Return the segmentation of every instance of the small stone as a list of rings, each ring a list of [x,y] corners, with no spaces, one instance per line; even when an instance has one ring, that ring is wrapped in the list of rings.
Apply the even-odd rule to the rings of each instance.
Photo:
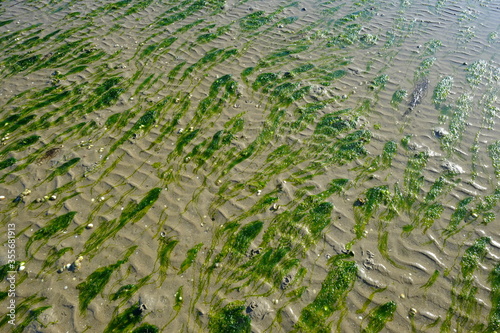
[[[261,190],[257,190],[257,195],[260,196],[262,192]]]
[[[57,197],[56,195],[51,195],[53,196],[50,196],[49,200],[54,201],[58,198]]]
[[[273,302],[274,304],[278,304],[279,302],[279,300],[278,299],[274,299]]]
[[[5,200],[6,197],[2,195],[0,196],[0,200]]]
[[[409,317],[413,317],[417,314],[417,310],[414,308],[410,308],[409,313],[408,312]]]
[[[399,297],[402,299],[405,299],[406,298],[405,294],[402,293],[402,295],[401,293]]]
[[[29,189],[25,189],[21,194],[21,196],[29,196],[27,195],[31,194],[31,190]]]
[[[86,229],[92,229],[93,228],[93,224],[92,223],[88,223],[90,224],[86,225]]]
[[[36,204],[37,203],[40,203],[44,201],[42,198],[39,198],[35,199]]]
[[[24,271],[26,267],[24,265],[20,265],[18,269],[18,271]]]
[[[57,272],[58,274],[59,272],[59,274],[64,272],[65,271],[65,267],[62,267],[58,269]]]
[[[182,128],[180,128],[177,133],[180,134],[182,134],[184,131],[184,129]]]

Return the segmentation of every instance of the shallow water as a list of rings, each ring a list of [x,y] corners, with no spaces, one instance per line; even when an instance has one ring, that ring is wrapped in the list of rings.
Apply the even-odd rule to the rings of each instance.
[[[291,1],[38,1],[0,2],[0,159],[2,251],[0,262],[2,308],[15,299],[15,326],[6,315],[0,325],[13,332],[418,332],[494,332],[500,329],[500,250],[498,222],[500,191],[499,88],[500,8],[495,1]],[[16,298],[9,296],[8,272],[16,268]],[[16,263],[11,268],[7,260],[9,244],[15,244]]]

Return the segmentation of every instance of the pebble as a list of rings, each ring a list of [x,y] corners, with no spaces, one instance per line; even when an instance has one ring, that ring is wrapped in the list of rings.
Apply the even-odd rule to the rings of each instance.
[[[0,200],[5,200],[6,197],[2,195],[0,196]]]
[[[93,224],[92,223],[88,223],[90,224],[86,225],[86,229],[92,229],[93,228]]]
[[[53,196],[50,196],[49,200],[53,201],[57,199],[57,196],[55,195],[51,195]]]
[[[257,195],[261,195],[262,191],[261,190],[257,190]]]

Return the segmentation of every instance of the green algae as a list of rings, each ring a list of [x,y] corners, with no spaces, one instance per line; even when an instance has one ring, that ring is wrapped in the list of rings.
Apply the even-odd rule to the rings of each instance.
[[[164,282],[167,276],[167,271],[170,265],[170,256],[172,252],[176,246],[179,242],[178,240],[169,238],[161,237],[159,241],[159,244],[157,252],[157,261],[159,264],[159,278],[160,284]]]
[[[376,333],[381,331],[384,329],[387,322],[392,320],[397,307],[397,305],[393,300],[384,304],[378,306],[370,312],[367,318],[368,322],[366,327],[360,332],[364,333]]]
[[[159,333],[160,331],[160,329],[156,326],[149,324],[146,323],[138,327],[131,332],[134,333]]]
[[[488,252],[486,246],[492,241],[487,236],[476,239],[473,245],[468,248],[465,252],[460,263],[460,274],[453,282],[451,294],[451,304],[448,310],[445,318],[441,326],[441,332],[450,332],[452,328],[452,321],[455,320],[457,328],[464,329],[471,331],[484,331],[485,325],[476,321],[482,309],[476,298],[478,287],[476,286],[474,274],[480,264]]]
[[[49,250],[49,251],[40,271],[37,275],[37,277],[41,275],[44,271],[52,267],[64,254],[68,252],[72,252],[74,250],[70,247],[64,247],[59,250],[57,250],[55,246]]]
[[[18,303],[16,301],[16,311],[15,313],[16,317],[15,326],[10,330],[11,332],[20,333],[24,332],[28,326],[32,325],[33,322],[40,322],[38,318],[44,311],[51,308],[51,306],[42,306],[37,308],[31,309],[35,304],[40,303],[46,300],[46,297],[37,297],[36,293],[25,298]],[[6,325],[12,319],[6,314],[0,321],[0,327]],[[18,320],[22,318],[25,318],[20,322]]]
[[[102,333],[114,333],[127,332],[129,331],[143,320],[144,316],[143,312],[140,307],[139,303],[131,305],[131,306],[120,313],[115,315],[110,321],[107,326]]]
[[[38,135],[31,135],[31,136],[21,139],[18,140],[8,145],[0,152],[0,156],[2,156],[12,151],[22,151],[26,149],[30,146],[38,142],[41,137]]]
[[[404,207],[409,211],[420,196],[424,182],[424,178],[422,174],[424,169],[428,162],[429,158],[429,154],[426,152],[420,152],[409,158],[404,173],[404,180],[403,184],[404,186],[405,196]]]
[[[80,161],[80,157],[76,157],[64,163],[58,167],[50,174],[49,175],[44,182],[53,180],[55,177],[60,176],[65,174]]]
[[[270,84],[278,79],[278,74],[274,73],[261,73],[263,74],[259,74],[252,85],[253,90],[257,90]]]
[[[181,274],[185,272],[194,262],[195,261],[199,251],[203,245],[203,243],[199,243],[192,248],[187,251],[186,258],[181,264],[179,270],[178,274]]]
[[[112,274],[122,265],[127,262],[129,258],[132,254],[137,248],[137,246],[133,246],[127,250],[122,259],[118,261],[114,264],[99,268],[92,273],[82,282],[75,287],[79,290],[79,309],[80,313],[85,314],[89,305],[92,301],[98,295],[103,292],[110,279]]]
[[[434,55],[439,49],[439,48],[443,46],[442,42],[440,40],[434,39],[432,39],[430,40],[424,44],[424,50],[423,55],[424,57]]]
[[[342,257],[336,256],[331,258],[331,268],[328,272],[327,276],[323,282],[321,289],[313,302],[309,304],[302,310],[298,321],[295,326],[293,332],[301,331],[308,332],[330,332],[331,330],[328,320],[333,313],[344,308],[347,295],[354,285],[357,272],[357,267],[354,261],[343,261]]]
[[[452,76],[447,76],[442,79],[439,82],[436,86],[434,90],[432,99],[434,104],[438,105],[446,101],[447,98],[450,93],[453,86],[453,81],[454,81]]]
[[[84,246],[83,255],[92,253],[99,249],[100,246],[108,239],[115,236],[119,231],[129,223],[135,223],[141,219],[158,199],[162,189],[160,188],[154,188],[148,192],[144,198],[138,203],[131,201],[124,209],[118,219],[102,222],[89,237]]]
[[[423,288],[426,290],[432,286],[436,281],[440,275],[440,272],[437,270],[435,270],[431,276],[429,278],[425,284],[424,284],[419,288]]]
[[[386,84],[387,84],[389,77],[387,74],[383,74],[373,79],[369,87],[371,90],[378,91],[384,89]]]
[[[488,318],[488,325],[484,332],[487,333],[492,333],[500,330],[500,264],[497,264],[494,268],[490,273],[488,279],[490,283],[491,287],[490,298],[492,306]]]
[[[215,311],[212,310],[212,314],[209,318],[208,328],[209,332],[214,333],[224,332],[231,333],[251,333],[251,320],[249,316],[243,314],[245,307],[242,302],[237,301],[228,304],[222,308]]]
[[[473,63],[466,68],[467,73],[466,75],[466,79],[469,84],[473,87],[477,87],[485,76],[486,72],[487,72],[488,64],[486,61],[482,60],[478,60]]]
[[[264,11],[259,10],[261,11],[256,11],[242,18],[239,23],[240,24],[240,28],[244,31],[253,31],[258,29],[267,24],[272,20],[273,16],[274,15],[270,15],[266,16]]]
[[[385,185],[381,186],[373,187],[365,191],[365,199],[359,199],[353,204],[355,223],[353,228],[355,235],[355,240],[362,238],[364,235],[366,227],[369,221],[379,209],[381,205],[386,205],[390,202],[391,196],[388,186]],[[353,244],[354,240],[346,245],[347,249]]]
[[[63,215],[58,216],[51,220],[43,227],[38,230],[31,236],[26,245],[26,256],[29,256],[29,249],[34,242],[38,241],[42,241],[42,244],[39,245],[38,249],[43,245],[47,243],[49,239],[58,233],[66,229],[72,223],[74,216],[78,213],[73,211],[74,212],[69,212]]]
[[[0,170],[2,170],[10,167],[14,165],[17,161],[14,157],[11,157],[4,160],[5,161],[0,162]]]
[[[492,164],[496,178],[500,179],[500,140],[497,141],[488,146],[488,154],[492,161]]]
[[[459,231],[458,227],[461,222],[465,220],[468,215],[470,214],[469,207],[468,207],[474,198],[472,197],[467,197],[459,202],[456,208],[452,214],[449,222],[443,233],[447,238]]]

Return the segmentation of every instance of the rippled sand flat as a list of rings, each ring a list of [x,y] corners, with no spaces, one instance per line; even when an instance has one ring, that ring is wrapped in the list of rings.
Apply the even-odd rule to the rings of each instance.
[[[500,331],[500,238],[498,224],[500,193],[499,59],[500,7],[495,0],[383,1],[233,1],[229,0],[15,1],[0,1],[0,243],[0,304],[4,310],[14,299],[16,320],[6,315],[0,319],[0,330],[16,332],[493,332]],[[15,270],[15,298],[9,293],[11,271]],[[8,262],[9,244],[15,244],[15,263]]]

